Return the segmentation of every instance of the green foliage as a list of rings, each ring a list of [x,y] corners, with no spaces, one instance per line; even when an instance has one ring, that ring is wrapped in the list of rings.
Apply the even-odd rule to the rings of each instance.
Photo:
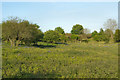
[[[74,34],[72,34],[71,37],[72,40],[78,40],[78,35]]]
[[[73,34],[83,34],[84,31],[82,30],[84,30],[82,25],[77,24],[73,26],[71,32]]]
[[[65,34],[61,34],[60,37],[60,41],[64,43],[65,42],[68,40],[66,35]]]
[[[82,35],[78,35],[78,39],[77,40],[81,42],[82,40],[87,40],[88,39],[86,34],[80,34]],[[83,42],[84,42],[85,41],[83,41]]]
[[[120,29],[116,29],[114,36],[114,41],[116,42],[120,42]]]
[[[106,35],[111,38],[113,34],[112,30],[108,29],[106,29],[105,32]]]
[[[101,41],[105,41],[105,43],[109,43],[110,39],[109,32],[109,30],[104,31],[101,27],[99,34],[98,32],[94,37],[93,35],[94,40],[98,41],[97,42]],[[94,35],[96,32],[93,33],[93,34]]]
[[[92,32],[92,37],[93,37],[99,33],[97,31],[93,31],[95,32]]]
[[[100,35],[104,35],[104,31],[101,27],[99,34]]]
[[[51,43],[54,43],[59,41],[60,36],[58,32],[51,30],[49,30],[45,32],[44,35],[44,40]]]
[[[102,40],[106,42],[104,43],[109,43],[110,39],[110,38],[106,33],[105,35],[104,33],[103,38]]]
[[[22,33],[23,35],[25,31],[24,32],[23,28],[20,28],[19,23],[20,23],[20,19],[16,18],[12,18],[12,19],[5,21],[2,23],[2,33],[3,31],[2,36],[3,40],[9,40],[10,41],[12,46],[15,46],[15,42],[18,37],[19,39],[19,34],[21,38]],[[20,29],[22,29],[22,31],[20,34]]]
[[[94,38],[94,40],[98,42],[103,40],[103,36],[101,35],[96,35],[92,38]]]
[[[117,27],[117,23],[115,19],[108,19],[104,24],[106,31],[108,28],[110,33],[111,39],[112,41],[114,38],[113,32],[114,32]]]
[[[7,40],[10,41],[11,45],[14,46],[18,46],[22,41],[26,43],[27,44],[29,44],[33,42],[37,42],[41,37],[42,39],[42,34],[43,34],[39,29],[38,30],[39,26],[35,24],[30,24],[29,21],[25,20],[22,20],[18,18],[11,18],[8,20],[3,22],[2,25],[2,33],[3,31],[2,36],[3,40]]]
[[[56,31],[61,34],[65,34],[64,30],[60,27],[56,27],[55,30]]]
[[[29,45],[31,43],[37,44],[37,42],[41,40],[41,38],[42,40],[44,35],[43,32],[38,28],[40,27],[36,24],[30,24],[28,25],[32,27],[31,28],[29,32],[30,32],[31,36],[29,39],[24,39],[23,41],[27,44]]]

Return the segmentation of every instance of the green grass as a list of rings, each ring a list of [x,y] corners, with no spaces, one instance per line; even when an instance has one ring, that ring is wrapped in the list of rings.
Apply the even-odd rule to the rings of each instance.
[[[0,41],[0,79],[2,79],[2,46]]]
[[[2,57],[3,61],[2,68],[3,68],[2,72],[3,78],[118,78],[118,45],[116,44],[112,44],[94,43],[69,43],[68,45],[62,44],[55,44],[39,43],[40,46],[36,47],[35,46],[27,47],[24,46],[20,47],[13,48],[6,44],[3,45],[3,52]]]

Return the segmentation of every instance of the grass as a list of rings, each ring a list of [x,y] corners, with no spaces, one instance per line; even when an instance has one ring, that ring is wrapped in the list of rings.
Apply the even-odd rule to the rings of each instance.
[[[0,79],[2,79],[2,46],[0,41]]]
[[[39,46],[33,46],[29,47],[25,46],[17,47],[13,48],[8,45],[9,44],[4,44],[3,47],[2,51],[3,51],[2,57],[3,61],[2,68],[3,69],[2,72],[3,78],[118,78],[118,45],[116,44],[112,44],[94,43],[68,43],[67,45],[63,44],[53,44],[39,43]]]

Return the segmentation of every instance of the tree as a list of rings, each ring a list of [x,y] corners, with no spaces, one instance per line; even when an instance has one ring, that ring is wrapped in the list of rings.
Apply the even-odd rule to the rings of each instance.
[[[106,42],[104,43],[109,43],[110,39],[110,37],[106,34],[104,34],[102,40]]]
[[[23,42],[22,41],[26,43],[26,44],[29,43],[29,44],[33,42],[36,38],[38,36],[35,36],[39,34],[38,33],[37,31],[39,31],[39,26],[38,26],[35,24],[30,24],[29,21],[25,20],[22,20],[16,17],[14,17],[16,18],[12,17],[6,21],[3,21],[2,26],[2,31],[3,33],[2,34],[3,40],[7,40],[10,41],[11,45],[14,46],[19,46],[17,45],[21,43],[19,42]]]
[[[40,41],[43,37],[44,35],[42,31],[40,30],[38,25],[36,24],[29,24],[29,25],[31,28],[29,32],[30,32],[31,37],[29,39],[27,38],[23,40],[28,46],[30,43],[34,43],[35,46],[39,40]]]
[[[67,33],[65,34],[66,38],[66,41],[69,42],[71,41],[71,35],[73,34],[69,33]]]
[[[91,34],[93,34],[93,39],[97,41],[97,42],[102,41],[103,41],[104,35],[103,37],[104,33],[104,30],[101,28],[98,34],[97,31],[95,31]]]
[[[0,45],[2,41],[2,24],[0,22]]]
[[[86,35],[88,39],[92,37],[92,34],[90,33]]]
[[[116,29],[114,36],[114,41],[116,42],[120,42],[120,29]]]
[[[92,32],[92,37],[93,37],[99,33],[97,31],[93,31],[95,32]]]
[[[16,31],[17,33],[13,35],[17,35],[15,42],[15,45],[18,46],[22,40],[23,41],[27,44],[29,43],[30,45],[30,40],[31,40],[33,36],[32,35],[32,27],[29,22],[30,21],[25,20],[21,20],[18,24],[19,25],[14,28],[18,31]]]
[[[60,36],[58,32],[51,30],[49,30],[45,32],[44,35],[44,40],[51,43],[55,43],[55,42],[59,41]]]
[[[103,35],[104,33],[104,31],[101,27],[99,34],[99,35]]]
[[[74,34],[72,34],[71,37],[72,40],[76,42],[77,39],[78,41],[78,35]]]
[[[55,30],[56,31],[61,34],[65,34],[64,30],[60,27],[56,27]]]
[[[104,43],[108,43],[110,40],[111,35],[112,31],[110,29],[106,29],[103,33],[102,39],[104,39],[102,40],[106,42]]]
[[[63,34],[61,34],[60,36],[60,40],[63,44],[64,43],[67,41],[67,36]]]
[[[16,18],[11,18],[10,20],[4,21],[3,20],[2,27],[2,33],[3,31],[2,36],[4,39],[2,40],[7,40],[8,39],[11,43],[12,46],[15,46],[16,39],[18,35],[18,29],[19,31],[18,27],[19,29],[19,24],[18,24],[20,21],[20,19]]]
[[[114,32],[117,26],[117,24],[116,20],[112,19],[108,19],[103,25],[105,26],[105,29],[109,29],[113,32]],[[111,32],[111,39],[113,39],[113,34]]]
[[[83,26],[78,24],[77,24],[73,26],[71,32],[73,34],[83,34]]]
[[[105,41],[105,43],[108,43],[110,39],[109,37],[103,29],[101,28],[99,33],[98,33],[92,38],[98,42],[101,41]]]
[[[86,34],[90,34],[90,30],[86,28],[84,30],[85,35]]]
[[[105,33],[108,37],[111,37],[111,33],[113,36],[113,34],[112,30],[108,29],[107,30],[106,28]]]
[[[102,41],[102,35],[95,35],[93,38],[94,40],[98,42],[101,41]]]

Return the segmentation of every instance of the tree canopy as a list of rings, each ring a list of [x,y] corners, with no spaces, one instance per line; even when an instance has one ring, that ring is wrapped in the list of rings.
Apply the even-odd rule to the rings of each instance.
[[[93,37],[99,33],[95,30],[95,31],[92,32],[92,37]]]
[[[109,19],[103,24],[105,28],[106,29],[110,29],[112,32],[111,32],[110,36],[111,34],[111,39],[113,39],[113,36],[112,31],[114,34],[114,32],[117,26],[117,23],[115,19]]]
[[[61,34],[65,34],[64,30],[60,27],[56,27],[55,30],[56,31]]]
[[[117,25],[117,24],[116,20],[112,19],[108,19],[103,25],[105,26],[105,29],[115,30]]]
[[[84,30],[82,25],[77,24],[73,26],[71,32],[73,34],[83,34],[84,31],[82,30]]]
[[[22,41],[28,44],[29,43],[33,42],[33,40],[36,41],[33,39],[37,39],[36,42],[38,40],[38,32],[41,32],[39,35],[40,37],[40,35],[43,36],[41,35],[42,33],[38,28],[40,27],[38,25],[29,23],[30,22],[26,20],[22,20],[16,17],[13,17],[5,21],[3,21],[2,26],[2,34],[3,40],[7,40],[10,41],[11,45],[14,46],[19,46],[17,45],[21,43],[19,42],[23,42]]]
[[[55,43],[55,42],[59,41],[60,36],[58,32],[51,30],[49,30],[45,32],[44,35],[44,40],[51,43]]]
[[[56,27],[55,30],[49,30],[44,33],[39,29],[40,27],[39,25],[31,23],[27,20],[23,20],[18,18],[19,17],[11,17],[7,20],[2,22],[2,26],[0,23],[0,30],[2,27],[2,40],[5,41],[10,42],[12,46],[18,46],[19,44],[23,44],[30,45],[31,43],[33,44],[37,44],[38,41],[43,41],[53,43],[60,42],[64,43],[65,42],[75,41],[74,42],[85,40],[89,40],[88,39],[92,38],[96,41],[105,41],[107,44],[111,38],[112,41],[113,37],[114,37],[115,42],[119,42],[120,40],[118,36],[120,31],[119,30],[119,29],[116,30],[114,35],[112,28],[113,29],[115,29],[117,25],[116,21],[112,19],[108,19],[108,21],[103,25],[106,27],[105,32],[101,27],[100,32],[95,31],[91,33],[90,34],[90,30],[86,28],[84,29],[82,25],[79,24],[73,25],[71,32],[72,33],[68,33],[68,34],[63,31],[65,30],[60,27]]]

